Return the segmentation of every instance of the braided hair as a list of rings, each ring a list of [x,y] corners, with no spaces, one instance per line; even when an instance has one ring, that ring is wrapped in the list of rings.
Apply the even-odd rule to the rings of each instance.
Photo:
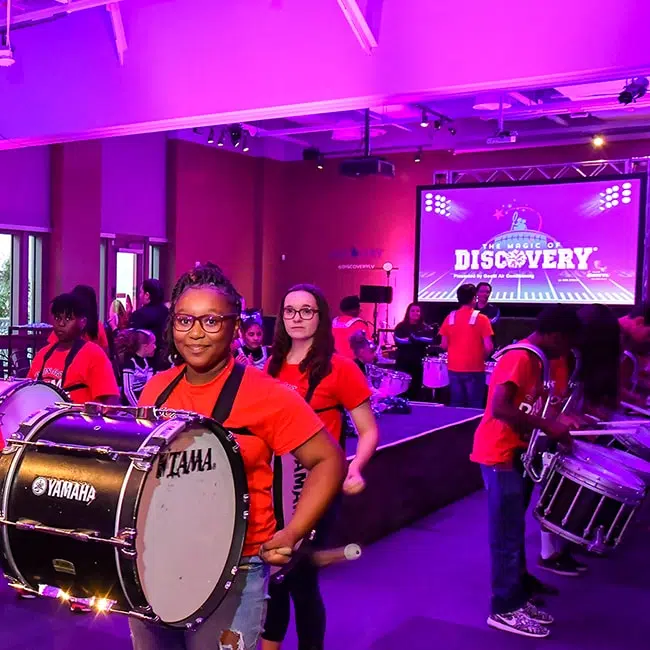
[[[173,336],[173,324],[176,306],[181,296],[188,288],[213,287],[228,299],[234,312],[240,315],[242,299],[232,283],[225,275],[220,267],[210,262],[200,264],[180,277],[173,288],[171,299],[170,315],[167,328],[166,337],[172,361],[176,366],[185,362],[175,346]]]
[[[301,373],[308,373],[309,386],[315,386],[332,372],[332,360],[335,344],[332,329],[332,323],[329,306],[321,289],[311,284],[300,284],[292,287],[286,292],[281,301],[280,310],[276,323],[271,359],[269,363],[268,373],[276,378],[291,348],[292,340],[286,329],[283,318],[284,304],[287,296],[292,292],[303,291],[311,294],[315,299],[318,311],[319,322],[314,336],[312,346],[298,367]]]

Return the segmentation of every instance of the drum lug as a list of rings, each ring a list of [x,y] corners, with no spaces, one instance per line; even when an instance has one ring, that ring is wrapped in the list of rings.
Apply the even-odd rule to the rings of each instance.
[[[131,558],[136,556],[137,552],[135,548],[135,541],[137,534],[136,530],[131,528],[122,528],[114,538],[126,544],[120,548],[120,552],[124,555]]]

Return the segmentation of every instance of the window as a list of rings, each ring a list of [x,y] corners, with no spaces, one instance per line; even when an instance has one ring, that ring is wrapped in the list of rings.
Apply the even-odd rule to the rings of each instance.
[[[129,296],[133,305],[136,305],[138,282],[137,269],[138,271],[138,253],[123,251],[118,251],[116,263],[116,298],[121,299],[126,305],[126,298]]]
[[[160,269],[161,247],[158,245],[149,245],[149,267],[148,278],[160,279]]]
[[[13,271],[13,259],[14,255],[13,236],[10,234],[0,233],[0,334],[7,334],[10,323],[12,318],[14,286]]]
[[[27,317],[28,323],[37,323],[42,321],[42,238],[38,236],[29,235],[28,240],[28,274],[27,297],[28,301],[27,308]]]

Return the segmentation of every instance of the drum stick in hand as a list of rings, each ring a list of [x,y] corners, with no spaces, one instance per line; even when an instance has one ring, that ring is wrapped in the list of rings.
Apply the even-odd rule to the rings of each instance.
[[[316,566],[323,567],[336,563],[344,561],[353,561],[359,559],[362,554],[362,550],[360,546],[356,544],[348,544],[348,546],[331,549],[317,550],[306,548],[305,549],[299,548],[295,550],[288,547],[283,547],[275,549],[276,553],[297,559],[304,557],[309,558],[310,562]]]

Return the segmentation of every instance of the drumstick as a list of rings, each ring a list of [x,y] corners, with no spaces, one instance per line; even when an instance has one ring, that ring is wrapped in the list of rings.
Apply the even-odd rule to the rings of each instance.
[[[597,429],[593,430],[586,430],[570,431],[570,435],[573,437],[600,436],[606,435],[614,435],[622,433],[628,434],[629,433],[633,433],[636,429],[609,429],[605,430],[601,429]]]
[[[621,401],[621,405],[622,407],[640,414],[646,416],[650,417],[650,411],[647,410],[633,404],[627,402]]]
[[[353,561],[359,559],[362,554],[362,550],[360,546],[356,544],[349,544],[344,547],[340,547],[331,549],[319,550],[298,548],[295,551],[289,547],[282,547],[275,549],[270,549],[281,555],[298,559],[302,557],[308,557],[312,564],[319,567],[323,567],[343,561]]]

